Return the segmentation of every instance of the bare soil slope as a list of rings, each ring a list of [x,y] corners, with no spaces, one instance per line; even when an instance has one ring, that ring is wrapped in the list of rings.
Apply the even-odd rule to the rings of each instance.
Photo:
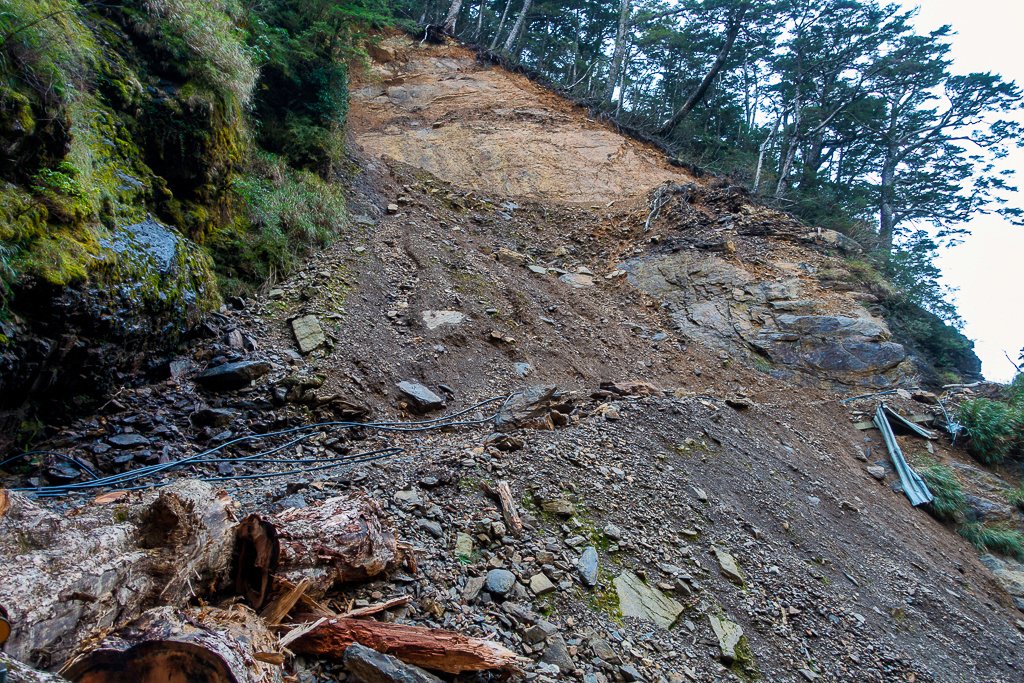
[[[836,382],[908,381],[906,366],[838,372],[809,365],[800,334],[778,329],[781,316],[843,317],[860,332],[878,324],[877,339],[841,338],[844,361],[874,344],[888,354],[886,332],[852,288],[832,286],[845,267],[830,245],[784,216],[761,209],[734,190],[703,185],[519,76],[480,65],[459,48],[419,46],[393,37],[357,92],[350,119],[357,160],[351,203],[353,220],[342,241],[258,299],[224,309],[172,380],[119,394],[102,413],[54,436],[47,446],[76,452],[101,469],[127,467],[124,453],[151,453],[152,445],[109,449],[113,435],[131,431],[161,439],[172,459],[247,432],[338,416],[360,404],[380,416],[413,417],[398,381],[421,381],[455,408],[545,382],[569,392],[551,431],[506,426],[507,440],[492,436],[493,426],[388,435],[325,436],[302,444],[304,457],[396,443],[407,451],[388,461],[297,476],[223,484],[251,508],[307,504],[343,488],[362,488],[387,504],[401,536],[418,547],[421,574],[344,591],[333,598],[338,604],[408,594],[414,599],[393,618],[496,638],[534,661],[525,672],[535,680],[635,681],[1023,681],[1019,613],[969,545],[864,469],[882,457],[837,399],[864,390]],[[679,602],[682,611],[670,629],[622,613],[613,582],[627,569]],[[253,358],[271,361],[271,373],[238,392],[207,392],[192,382],[197,370],[225,361]],[[512,536],[480,484],[509,480],[528,526],[522,538]],[[739,662],[722,659],[711,617],[738,623],[745,636]],[[510,570],[518,581],[506,599],[479,588],[479,580],[496,567]],[[647,225],[653,191],[667,183],[690,188]],[[582,583],[575,564],[588,544],[598,549],[600,569],[595,589]],[[228,424],[204,425],[207,406],[235,411]],[[724,552],[736,559],[741,576],[730,576],[719,566]],[[461,559],[454,550],[462,534],[474,545]],[[300,666],[326,677],[336,674],[308,661]],[[600,390],[601,381],[647,383]],[[300,351],[295,321],[308,347]]]

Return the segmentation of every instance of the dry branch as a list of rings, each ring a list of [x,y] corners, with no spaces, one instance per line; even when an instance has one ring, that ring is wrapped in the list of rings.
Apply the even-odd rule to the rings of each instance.
[[[514,536],[520,536],[523,531],[523,523],[517,510],[509,483],[504,480],[498,482],[497,486],[493,488],[486,483],[482,484],[485,492],[499,503],[501,512],[507,526]]]
[[[386,654],[394,656],[409,664],[453,674],[469,671],[498,670],[516,670],[518,661],[515,653],[495,642],[466,636],[456,632],[413,626],[348,618],[324,620],[291,640],[289,648],[296,653],[340,660],[349,644],[357,643]]]

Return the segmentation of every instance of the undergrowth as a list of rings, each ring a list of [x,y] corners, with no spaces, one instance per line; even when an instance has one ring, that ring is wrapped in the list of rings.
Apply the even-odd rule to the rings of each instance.
[[[228,292],[246,291],[256,284],[270,284],[289,273],[312,251],[333,241],[346,220],[345,202],[340,187],[325,181],[313,172],[290,168],[281,157],[265,152],[254,153],[248,169],[233,180],[231,190],[237,201],[241,215],[236,225],[217,236],[211,247],[219,266],[222,288]]]
[[[960,483],[954,471],[949,467],[936,462],[928,462],[916,469],[927,485],[934,498],[930,505],[930,511],[937,519],[947,522],[961,522],[964,518],[968,505],[967,500]]]
[[[957,532],[981,552],[992,552],[1015,558],[1024,562],[1024,533],[1004,526],[989,526],[976,522],[968,522],[959,526]]]
[[[999,464],[1012,455],[1020,454],[1024,449],[1024,374],[1018,374],[1004,392],[1003,398],[999,399],[977,398],[963,402],[959,408],[959,421],[964,427],[969,438],[967,445],[969,452],[981,462],[987,465]]]

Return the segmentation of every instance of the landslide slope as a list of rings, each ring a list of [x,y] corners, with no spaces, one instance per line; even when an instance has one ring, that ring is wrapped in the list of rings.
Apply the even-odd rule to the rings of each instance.
[[[110,451],[110,436],[126,431],[158,434],[171,458],[253,429],[262,431],[364,404],[379,415],[407,417],[410,400],[395,390],[401,380],[421,381],[455,408],[538,384],[558,384],[570,397],[553,430],[512,428],[506,441],[489,439],[490,426],[388,436],[407,451],[393,459],[354,470],[225,485],[248,506],[269,507],[310,503],[340,488],[361,487],[387,503],[401,534],[418,548],[421,576],[349,590],[336,601],[412,594],[405,621],[495,637],[535,661],[526,668],[543,679],[636,680],[1022,681],[1019,613],[968,544],[864,470],[880,456],[877,442],[866,443],[839,397],[915,380],[913,364],[857,290],[837,249],[857,249],[760,206],[732,187],[696,179],[522,77],[477,62],[468,51],[389,38],[354,91],[350,121],[355,160],[350,203],[353,219],[343,240],[259,298],[223,309],[166,383],[121,392],[101,414],[52,437],[46,447],[74,450],[101,469],[122,467],[131,448]],[[668,630],[624,613],[613,584],[627,569],[680,602],[683,611]],[[192,382],[202,367],[245,358],[271,361],[271,373],[238,392],[207,392]],[[481,483],[508,480],[529,524],[522,538],[509,535]],[[745,635],[736,662],[721,657],[712,617],[738,623]],[[520,580],[505,603],[473,584],[495,567],[507,568]],[[594,590],[581,585],[574,563],[589,543],[598,549],[601,570]],[[211,428],[195,417],[206,407],[230,409],[234,418]],[[340,448],[335,440],[303,443],[305,455]],[[464,533],[474,548],[457,558],[454,546]],[[739,576],[722,570],[724,552],[737,560]]]

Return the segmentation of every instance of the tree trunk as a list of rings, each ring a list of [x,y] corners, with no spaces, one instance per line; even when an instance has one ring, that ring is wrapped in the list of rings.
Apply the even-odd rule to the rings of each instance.
[[[725,41],[710,69],[704,77],[698,87],[694,90],[676,113],[671,116],[658,132],[659,135],[669,135],[679,123],[684,118],[703,100],[714,79],[723,68],[740,30],[747,8],[746,2],[739,6],[730,17],[727,26]]]
[[[500,39],[501,34],[507,19],[508,12],[511,5],[511,0],[506,0],[506,2],[496,31],[489,46],[489,51],[494,51]]]
[[[895,223],[894,215],[895,195],[895,163],[891,161],[895,153],[890,149],[882,168],[879,191],[879,248],[887,257],[892,251],[893,247]]]
[[[452,1],[445,19],[442,25],[442,29],[445,34],[454,35],[454,30],[462,5],[463,0],[452,0]]]
[[[503,46],[503,51],[506,55],[511,56],[514,47],[518,39],[520,33],[523,29],[527,15],[532,6],[532,0],[524,0],[522,8]]]
[[[239,604],[225,610],[207,607],[182,610],[166,606],[150,610],[131,623],[107,636],[97,645],[89,645],[62,670],[62,675],[74,683],[119,683],[127,680],[133,683],[277,683],[283,681],[282,665],[285,660],[277,639],[253,611]]]
[[[365,496],[342,496],[329,499],[305,508],[286,510],[264,520],[275,528],[280,554],[276,576],[296,584],[305,579],[311,579],[310,596],[321,596],[335,584],[371,578],[396,567],[405,561],[410,551],[397,542],[393,531],[376,502]]]
[[[474,42],[478,43],[481,35],[485,5],[485,0],[480,0],[478,8],[478,13],[474,37]]]
[[[18,494],[9,494],[9,508],[0,518],[0,604],[6,606],[13,629],[5,648],[8,654],[43,670],[63,664],[77,644],[95,629],[115,628],[157,604],[183,605],[194,598],[219,590],[230,577],[235,525],[230,497],[206,483],[185,480],[142,496],[142,504],[125,495],[123,504],[87,504],[71,515],[57,514]]]
[[[429,669],[455,674],[468,671],[501,670],[513,671],[517,667],[517,655],[494,641],[471,638],[456,632],[430,628],[346,618],[322,620],[293,640],[285,639],[288,648],[297,653],[339,660],[348,646],[355,642],[382,653],[391,655],[407,663]]]
[[[604,100],[609,103],[613,100],[615,88],[618,83],[629,33],[629,19],[631,11],[631,0],[620,0],[620,7],[619,20],[611,63],[609,68],[608,83],[606,89]]]

